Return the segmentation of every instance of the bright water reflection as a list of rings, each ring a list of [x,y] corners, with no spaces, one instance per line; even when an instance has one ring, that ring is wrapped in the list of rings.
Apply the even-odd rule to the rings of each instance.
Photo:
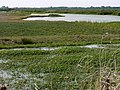
[[[66,16],[64,17],[30,17],[23,20],[38,20],[53,21],[68,21],[69,22],[80,21],[95,22],[116,22],[120,21],[120,16],[106,15],[92,15],[78,14],[59,14],[62,15]]]

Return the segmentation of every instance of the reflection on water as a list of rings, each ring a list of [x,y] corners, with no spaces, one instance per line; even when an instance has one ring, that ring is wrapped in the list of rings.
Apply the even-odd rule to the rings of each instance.
[[[16,50],[14,51],[19,50],[42,50],[47,51],[51,51],[56,50],[61,48],[59,47],[42,47],[40,48],[18,48],[6,49],[0,49],[0,51],[9,50]]]
[[[0,63],[7,63],[8,61],[0,59]]]
[[[84,46],[80,46],[83,48],[105,48],[103,46],[99,45],[88,45]]]
[[[19,50],[17,51],[22,50],[41,50],[48,51],[52,51],[64,48],[64,45],[63,47],[45,47],[31,48],[19,48],[5,49],[0,49],[0,51],[10,50],[14,50],[16,51]],[[80,46],[82,48],[119,48],[120,46],[120,44],[94,44],[90,45]],[[3,60],[0,59],[0,63],[5,63],[9,61]],[[65,47],[69,47],[70,46],[65,46]],[[72,46],[75,47],[77,46]]]
[[[120,21],[120,16],[106,15],[92,15],[78,14],[59,14],[62,15],[66,16],[64,17],[30,17],[22,20],[38,20],[53,21],[65,21],[72,22],[77,21],[81,21],[96,22],[115,22]]]
[[[2,70],[0,70],[0,78],[5,78],[3,79],[8,78],[12,78],[11,72],[6,71]]]

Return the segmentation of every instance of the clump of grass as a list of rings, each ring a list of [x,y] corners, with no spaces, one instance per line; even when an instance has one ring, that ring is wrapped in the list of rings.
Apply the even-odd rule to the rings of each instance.
[[[9,44],[14,45],[15,43],[15,41],[11,39],[7,38],[3,38],[1,39],[0,40],[0,44],[5,45],[11,45]]]
[[[30,39],[26,38],[22,38],[21,40],[23,44],[34,44],[34,42]]]
[[[63,17],[65,16],[53,13],[52,15],[52,13],[47,16],[49,17]]]

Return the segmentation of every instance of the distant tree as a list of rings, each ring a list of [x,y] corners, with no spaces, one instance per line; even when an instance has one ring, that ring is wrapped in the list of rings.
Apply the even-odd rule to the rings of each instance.
[[[11,9],[7,6],[2,6],[0,9],[2,11],[9,11]]]

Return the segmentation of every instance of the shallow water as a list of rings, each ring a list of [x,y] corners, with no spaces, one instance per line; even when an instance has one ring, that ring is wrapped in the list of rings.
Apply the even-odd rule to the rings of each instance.
[[[19,48],[5,49],[0,49],[0,51],[9,50],[16,50],[14,51],[21,50],[41,50],[48,51],[52,51],[60,49],[62,49],[64,46],[62,47],[47,47],[33,48]],[[90,45],[80,46],[82,48],[116,48],[120,47],[120,44],[94,44]],[[0,60],[0,63],[4,62],[5,63],[8,61]],[[68,46],[66,46],[66,47],[70,47]]]
[[[61,48],[59,47],[42,47],[40,48],[18,48],[6,49],[0,49],[0,51],[9,50],[16,50],[14,51],[19,50],[42,50],[47,51],[51,51],[56,50]]]
[[[94,44],[96,45],[92,45],[80,46],[83,48],[104,48],[104,46],[98,45]]]
[[[0,59],[0,63],[7,63],[8,61]]]
[[[2,70],[0,70],[0,78],[4,78],[4,79],[8,78],[12,78],[11,72],[6,71]]]
[[[69,22],[80,21],[95,22],[116,22],[120,21],[120,16],[106,15],[93,15],[79,14],[59,14],[64,16],[66,17],[30,17],[22,20],[38,20],[53,21],[68,21]]]
[[[89,45],[81,46],[79,47],[86,48],[113,48],[120,49],[119,46],[120,48],[120,44],[92,44],[94,45]]]
[[[31,90],[31,83],[34,84],[35,84],[34,81],[37,80],[38,81],[39,80],[41,84],[45,84],[47,82],[44,80],[44,76],[47,75],[43,73],[39,73],[38,76],[38,77],[42,77],[38,79],[36,76],[26,73],[24,73],[24,74],[17,71],[12,72],[14,71],[10,71],[0,70],[0,81],[1,79],[0,86],[3,82],[4,86],[5,84],[6,86],[9,90]],[[17,87],[14,87],[17,85],[22,85],[22,88],[21,86]],[[21,84],[19,83],[22,82]],[[24,82],[25,81],[27,82]]]

